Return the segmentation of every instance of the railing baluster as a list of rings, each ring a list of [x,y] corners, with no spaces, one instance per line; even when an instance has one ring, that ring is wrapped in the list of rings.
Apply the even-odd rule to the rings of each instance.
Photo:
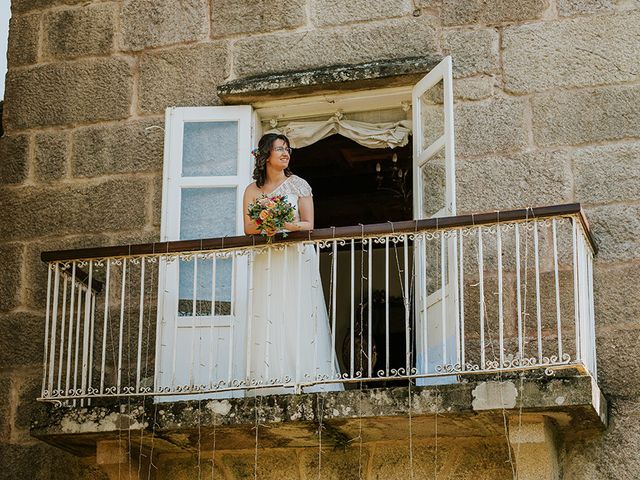
[[[372,286],[373,276],[372,261],[373,239],[369,238],[367,241],[368,252],[367,250],[368,263],[367,284],[367,315],[368,321],[367,336],[368,340],[367,344],[368,378],[373,378],[372,347],[372,306],[373,301],[372,292]]]
[[[238,320],[236,313],[236,303],[234,297],[236,281],[238,258],[234,254],[232,261],[232,283],[231,281],[232,288],[230,296],[230,314],[234,320],[230,323],[229,332],[228,365],[227,374],[227,383],[231,385],[233,373],[233,363],[235,344],[235,324]],[[215,290],[212,297],[212,310],[215,307]],[[211,314],[214,315],[214,309]]]
[[[106,360],[106,345],[109,313],[110,291],[110,273],[111,263],[110,259],[107,259],[106,267],[104,311],[103,324],[102,349],[100,377],[100,394],[104,393],[105,370]]]
[[[89,349],[88,370],[87,393],[92,388],[93,362],[94,339],[95,319],[96,296],[93,290],[90,298],[91,302],[90,332],[89,339]],[[88,405],[91,405],[91,399],[88,400]]]
[[[51,337],[50,358],[49,363],[48,386],[49,392],[53,392],[54,378],[54,371],[56,351],[56,334],[59,298],[59,291],[60,269],[59,264],[56,264],[55,268],[54,283],[54,291],[51,321]]]
[[[584,364],[590,372],[593,366],[591,329],[590,320],[591,315],[589,298],[590,294],[590,283],[591,281],[588,262],[588,258],[583,237],[579,234],[577,239],[578,265],[578,270],[580,286],[579,298],[580,300],[580,316],[581,330],[586,333],[583,337],[581,349],[584,357]]]
[[[516,291],[517,313],[518,344],[518,356],[522,359],[524,355],[523,332],[522,304],[521,295],[521,268],[520,245],[520,237],[519,224],[515,223],[515,244],[516,266]]]
[[[314,360],[313,364],[316,369],[316,376],[318,373],[318,353],[319,343],[317,334],[318,326],[318,307],[313,301],[311,314],[314,327]],[[321,288],[320,281],[321,283],[320,274],[320,258],[318,254],[314,259],[313,272],[313,279],[312,284],[315,289]],[[330,368],[332,372],[336,363],[335,353],[334,353],[331,360]],[[312,295],[316,295],[314,292]]]
[[[296,247],[297,257],[297,272],[296,283],[297,287],[296,298],[296,325],[295,348],[295,387],[296,393],[299,393],[299,385],[302,381],[302,373],[300,367],[301,331],[302,293],[302,279],[303,253],[304,245],[299,243]],[[320,247],[318,244],[316,257],[319,259],[320,253]]]
[[[69,395],[70,382],[73,336],[73,329],[75,316],[75,300],[76,266],[75,260],[72,264],[71,289],[70,294],[69,322],[68,335],[67,356],[65,386],[65,395]]]
[[[351,379],[354,377],[355,355],[355,240],[351,238],[350,249],[350,334],[350,364],[349,369]]]
[[[249,254],[248,265],[248,278],[247,323],[246,361],[246,380],[250,382],[251,376],[251,366],[253,346],[252,332],[253,316],[254,277],[253,272],[255,251],[251,250]]]
[[[448,263],[447,270],[451,276],[449,279],[450,291],[452,296],[453,310],[453,319],[455,334],[455,360],[451,360],[459,365],[461,361],[460,352],[460,325],[459,320],[460,310],[459,305],[460,301],[459,297],[458,278],[458,253],[457,230],[449,231],[450,236],[448,246],[451,250],[448,256]]]
[[[503,298],[503,275],[502,252],[502,232],[500,223],[498,223],[496,231],[497,233],[497,245],[498,279],[498,302],[499,324],[499,360],[500,368],[504,368],[504,321]]]
[[[557,222],[555,218],[552,221],[553,252],[554,269],[555,289],[556,317],[557,329],[558,359],[558,360],[562,362],[563,352],[561,317],[560,293],[559,278],[558,257],[557,238]]]
[[[212,257],[212,267],[211,304],[211,315],[213,319],[210,325],[209,330],[210,335],[208,381],[209,388],[213,388],[213,375],[214,365],[218,362],[214,362],[214,351],[217,352],[215,334],[216,330],[215,323],[216,312],[215,307],[216,303],[216,282],[217,258],[215,254]],[[250,317],[248,317],[247,325],[250,325]]]
[[[285,373],[284,369],[285,363],[285,344],[286,346],[284,327],[286,320],[286,308],[281,308],[282,314],[278,327],[279,337],[279,346],[278,351],[279,359],[278,378],[283,381]],[[288,246],[284,244],[283,257],[283,270],[285,276],[288,272]],[[281,301],[283,306],[287,304],[288,300],[287,296],[289,293],[285,288],[281,288]]]
[[[122,372],[123,337],[124,323],[125,295],[127,267],[127,257],[123,260],[122,275],[121,290],[120,303],[121,301],[120,310],[120,315],[118,343],[118,352],[117,375],[117,381],[116,384],[118,394],[121,390]],[[177,340],[174,336],[174,345]]]
[[[180,312],[177,311],[173,312],[167,311],[163,314],[167,316],[176,314],[176,318],[173,322],[173,335],[171,339],[172,350],[171,369],[171,381],[170,388],[175,390],[177,377],[176,376],[177,372],[176,370],[177,356],[178,326]],[[178,257],[175,261],[175,268],[174,273],[178,282],[181,274],[181,269],[184,261]],[[180,308],[179,285],[175,293],[178,297],[175,306],[170,304],[169,308]],[[165,291],[168,291],[167,280],[167,275],[165,274]],[[168,264],[165,273],[170,270]],[[167,264],[170,260],[170,258],[166,258]]]
[[[411,353],[410,336],[411,332],[410,327],[410,296],[409,273],[408,250],[408,236],[406,233],[403,237],[404,268],[404,279],[403,298],[405,310],[405,371],[408,376],[411,371]]]
[[[428,358],[428,302],[427,255],[427,246],[428,240],[426,234],[423,234],[422,239],[423,243],[421,253],[421,270],[420,275],[422,279],[422,298],[421,302],[423,323],[421,331],[422,335],[422,352],[419,353],[422,355],[422,367],[420,373],[427,374],[429,369]]]
[[[189,366],[188,385],[191,386],[195,385],[195,375],[194,371],[195,355],[195,347],[197,328],[197,304],[198,272],[198,260],[199,256],[195,255],[193,258],[193,272],[192,313],[192,317],[190,333],[191,338],[190,359]]]
[[[464,300],[464,260],[463,237],[463,231],[459,229],[459,297],[460,329],[460,363],[462,371],[465,371],[466,367],[465,350],[465,323]]]
[[[337,243],[335,239],[332,244],[332,280],[331,305],[331,317],[332,321],[331,336],[332,347],[334,352],[336,351],[336,320],[337,286],[337,265],[338,261],[337,250]]]
[[[534,223],[534,250],[535,272],[536,302],[537,335],[538,360],[541,364],[543,357],[542,338],[542,325],[541,308],[540,285],[539,247],[538,223],[536,220]]]
[[[270,376],[271,330],[271,322],[272,324],[271,312],[272,279],[272,248],[268,248],[267,265],[267,281],[266,296],[267,294],[266,303],[266,323],[265,358],[265,381],[269,380]]]
[[[141,363],[142,343],[143,331],[144,309],[145,263],[145,258],[142,256],[140,271],[140,296],[139,309],[138,342],[137,348],[136,371],[136,392],[140,392],[141,368]]]
[[[61,331],[60,335],[59,356],[59,360],[57,382],[57,389],[59,393],[61,389],[62,371],[64,355],[64,348],[65,332],[66,318],[67,290],[68,278],[66,274],[64,274],[63,291],[63,302],[61,316]]]
[[[81,323],[82,301],[84,288],[79,284],[78,291],[77,301],[76,322],[76,335],[75,339],[74,362],[74,371],[73,388],[75,392],[77,389],[78,372],[79,356],[80,332],[81,327]],[[76,405],[75,399],[72,406]]]
[[[485,327],[485,308],[484,285],[484,268],[483,245],[482,227],[478,227],[478,256],[479,278],[479,311],[480,333],[480,345],[481,369],[486,369]]]
[[[390,373],[390,346],[389,303],[389,245],[390,239],[387,235],[385,239],[385,375],[388,377]]]
[[[446,249],[445,234],[444,230],[440,230],[440,262],[441,312],[442,362],[444,364],[450,363],[448,361],[447,336],[446,315],[447,314],[446,285],[447,276],[446,267]]]
[[[584,359],[582,358],[580,340],[581,333],[580,312],[579,280],[578,275],[577,228],[577,219],[574,217],[571,218],[572,232],[572,247],[573,285],[574,307],[574,317],[576,361],[582,361],[584,364]]]
[[[88,389],[87,381],[88,377],[88,370],[89,348],[91,324],[91,310],[92,300],[91,302],[92,287],[93,261],[89,261],[89,273],[87,287],[85,291],[84,316],[83,341],[82,366],[81,381],[81,390],[83,394],[86,394]],[[84,399],[81,403],[82,407],[84,403]]]
[[[597,378],[596,348],[595,335],[595,318],[594,309],[593,286],[593,256],[591,252],[587,250],[584,238],[582,238],[583,248],[584,254],[586,258],[587,268],[586,274],[587,278],[585,284],[587,303],[589,333],[588,337],[590,341],[590,352],[591,356],[589,365],[594,378]]]
[[[44,350],[43,361],[43,375],[41,395],[45,397],[45,390],[48,390],[49,395],[53,395],[47,384],[47,378],[48,356],[49,334],[50,315],[51,295],[52,271],[51,264],[47,264],[48,277],[47,284],[47,297],[46,302],[45,325]]]

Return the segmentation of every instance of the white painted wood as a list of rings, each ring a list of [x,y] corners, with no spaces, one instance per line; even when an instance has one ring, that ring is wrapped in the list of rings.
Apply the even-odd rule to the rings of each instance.
[[[256,115],[251,106],[223,106],[219,107],[184,107],[167,109],[165,120],[165,153],[163,175],[163,193],[161,241],[181,240],[181,203],[184,189],[204,189],[235,188],[235,224],[230,235],[241,235],[243,231],[243,212],[242,202],[244,190],[251,180],[252,163],[250,153],[258,128]],[[249,291],[249,265],[247,257],[232,255],[231,280],[231,315],[217,315],[215,308],[215,293],[211,299],[211,314],[203,314],[195,311],[195,301],[191,316],[178,317],[180,261],[160,261],[159,282],[158,326],[156,348],[157,368],[161,374],[156,376],[156,388],[183,385],[217,384],[233,378],[243,378],[247,364],[246,338]],[[197,123],[214,123],[219,122],[235,122],[237,129],[235,174],[225,175],[183,175],[183,156],[185,148],[185,125]],[[195,270],[193,288],[193,301],[197,299],[199,288]],[[162,397],[161,401],[174,401],[177,397]],[[216,366],[218,362],[227,363],[227,368]],[[220,262],[218,258],[218,272],[221,276]],[[199,398],[211,398],[217,395],[208,395]],[[214,345],[210,345],[210,339],[214,339]]]
[[[414,160],[413,173],[413,186],[414,218],[424,218],[423,196],[417,193],[425,193],[419,167],[444,148],[446,178],[445,183],[445,208],[444,215],[456,215],[455,168],[454,126],[453,103],[452,70],[452,57],[448,56],[415,85],[412,91],[413,125],[413,156]],[[442,81],[443,95],[443,106],[444,134],[431,145],[424,145],[424,126],[422,117],[421,98],[440,83]]]
[[[444,59],[412,88],[413,148],[413,214],[415,219],[456,215],[455,166],[453,101],[452,74],[452,60],[450,56]],[[451,235],[446,238],[440,237],[440,291],[433,292],[426,298],[426,288],[416,289],[416,310],[422,313],[422,321],[416,324],[418,329],[426,328],[427,332],[417,331],[418,347],[421,351],[417,352],[416,358],[422,358],[422,365],[417,368],[433,370],[440,364],[453,364],[461,362],[461,352],[459,294],[457,259],[457,235]],[[425,198],[438,196],[428,195],[423,179],[422,168],[428,161],[443,152],[444,156],[445,183],[443,205],[424,205]],[[432,92],[437,92],[441,84],[442,91],[443,133],[430,144],[425,144],[425,125],[422,116],[422,98]],[[427,275],[425,258],[428,241],[424,239],[425,245],[416,249],[415,262],[417,275]],[[454,377],[423,380],[419,384],[448,383],[455,381]],[[441,339],[442,344],[429,345],[436,339]],[[424,286],[429,282],[424,278],[418,283]]]
[[[260,118],[267,120],[273,119],[285,121],[327,115],[332,115],[339,111],[343,113],[383,110],[401,108],[411,100],[412,87],[407,86],[343,93],[333,93],[287,99],[271,100],[253,103],[253,106]]]

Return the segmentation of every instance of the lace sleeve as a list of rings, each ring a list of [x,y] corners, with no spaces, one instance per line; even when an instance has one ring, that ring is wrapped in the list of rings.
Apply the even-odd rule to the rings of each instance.
[[[301,178],[293,174],[287,183],[287,190],[299,197],[307,197],[312,196],[312,190],[308,182]]]

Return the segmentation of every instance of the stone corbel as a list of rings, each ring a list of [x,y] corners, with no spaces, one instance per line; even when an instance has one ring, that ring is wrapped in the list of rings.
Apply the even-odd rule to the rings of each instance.
[[[117,480],[153,480],[155,477],[155,469],[151,469],[151,477],[146,476],[149,471],[149,455],[143,455],[141,456],[137,450],[130,455],[127,449],[127,442],[124,438],[123,440],[104,440],[96,442],[96,463],[107,475],[110,480]],[[141,476],[137,474],[139,470],[144,474]],[[142,464],[141,466],[139,460],[142,457]]]
[[[556,429],[553,420],[546,416],[540,415],[531,416],[526,415],[522,416],[510,416],[509,421],[509,441],[516,460],[517,480],[560,480],[560,468],[558,456],[558,447]]]

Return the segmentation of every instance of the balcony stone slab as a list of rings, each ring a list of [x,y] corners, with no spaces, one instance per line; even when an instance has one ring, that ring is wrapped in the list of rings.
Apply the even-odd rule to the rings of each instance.
[[[59,407],[44,405],[32,415],[31,435],[80,456],[94,456],[97,442],[118,439],[128,431],[135,448],[152,448],[156,454],[198,452],[199,439],[212,437],[214,428],[218,449],[230,451],[255,448],[257,422],[259,426],[259,440],[261,448],[301,448],[318,446],[318,428],[322,424],[322,446],[346,447],[361,434],[363,443],[405,441],[409,433],[409,413],[413,438],[417,441],[432,439],[437,431],[438,438],[472,437],[489,439],[504,436],[504,418],[540,418],[552,423],[560,436],[583,438],[603,430],[607,422],[607,403],[592,377],[566,369],[553,376],[499,377],[479,377],[451,385],[383,388],[334,392],[159,403],[154,403],[149,397],[145,402],[134,400],[107,404],[105,400],[93,400],[93,406]]]

